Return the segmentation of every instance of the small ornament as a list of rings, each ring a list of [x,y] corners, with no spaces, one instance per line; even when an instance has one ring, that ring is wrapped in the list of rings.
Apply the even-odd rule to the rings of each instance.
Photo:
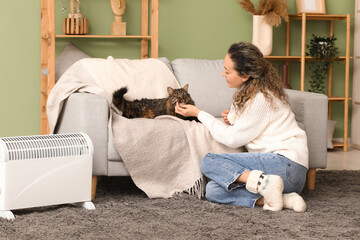
[[[114,35],[125,36],[126,34],[126,23],[122,21],[123,19],[123,15],[125,11],[126,7],[126,1],[124,0],[110,0],[111,7],[114,14],[114,21],[111,26],[111,34]]]

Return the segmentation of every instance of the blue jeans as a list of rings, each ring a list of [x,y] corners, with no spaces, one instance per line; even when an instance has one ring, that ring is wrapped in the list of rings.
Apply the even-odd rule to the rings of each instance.
[[[245,187],[245,183],[234,182],[243,172],[254,170],[260,170],[267,174],[277,175],[281,177],[284,183],[284,193],[296,192],[300,194],[305,184],[306,178],[307,168],[299,164],[294,162],[282,155],[274,153],[248,153],[217,154],[209,153],[205,155],[201,162],[201,169],[204,175],[212,181],[207,182],[205,196],[210,201],[225,204],[238,205],[246,207],[254,207],[256,202],[262,195],[250,193]]]

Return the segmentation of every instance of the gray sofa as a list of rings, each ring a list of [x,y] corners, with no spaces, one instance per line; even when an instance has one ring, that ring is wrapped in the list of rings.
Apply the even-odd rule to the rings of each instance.
[[[92,140],[95,148],[93,166],[93,199],[95,196],[97,176],[128,176],[129,174],[114,146],[112,139],[110,138],[107,126],[109,113],[109,107],[106,99],[95,95],[84,93],[74,93],[69,97],[65,103],[56,128],[56,133],[72,132],[76,132],[80,131],[88,134]],[[171,62],[164,58],[159,60],[161,60],[171,69],[181,85],[189,84],[189,91],[197,106],[215,116],[219,117],[222,111],[230,107],[234,90],[228,88],[224,79],[221,75],[223,68],[223,60],[178,59]],[[328,100],[325,95],[307,92],[303,92],[294,90],[286,90],[290,101],[291,107],[299,124],[306,132],[308,139],[309,155],[310,159],[308,177],[308,189],[314,189],[315,181],[316,168],[325,168],[327,161],[327,108]]]

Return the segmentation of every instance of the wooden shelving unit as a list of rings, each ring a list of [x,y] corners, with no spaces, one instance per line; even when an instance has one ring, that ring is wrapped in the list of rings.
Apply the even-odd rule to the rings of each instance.
[[[41,134],[45,134],[49,133],[49,126],[46,111],[46,102],[49,94],[55,83],[55,42],[56,38],[100,38],[123,39],[139,39],[141,42],[141,54],[140,58],[148,58],[149,54],[149,45],[151,49],[151,58],[158,58],[159,12],[159,0],[152,0],[150,7],[149,0],[141,0],[141,35],[114,36],[112,35],[55,35],[55,0],[41,0],[41,70],[47,68],[48,68],[48,75],[46,76],[41,74],[41,87],[40,91],[41,97],[41,101],[40,105],[41,109],[40,114],[41,114],[40,129]],[[149,8],[151,7],[151,12],[150,16],[151,20],[151,34],[149,34]],[[150,39],[151,44],[148,43]]]
[[[328,114],[328,119],[331,119],[331,106],[332,102],[344,102],[344,131],[343,135],[344,141],[343,143],[334,143],[334,147],[342,147],[344,151],[347,151],[348,145],[348,130],[349,100],[352,100],[349,97],[349,84],[350,54],[350,30],[351,16],[350,14],[342,15],[318,15],[302,13],[297,15],[289,15],[289,21],[286,26],[286,41],[285,56],[266,56],[266,58],[271,61],[284,61],[288,66],[290,62],[296,61],[301,63],[300,90],[303,91],[305,90],[305,63],[308,61],[315,61],[310,57],[305,56],[306,44],[306,25],[307,21],[311,20],[315,20],[330,21],[330,25],[329,34],[331,37],[334,33],[334,21],[341,20],[346,21],[346,50],[345,56],[340,56],[339,61],[345,61],[345,68],[344,83],[345,89],[344,96],[332,96],[332,86],[333,82],[332,73],[332,65],[329,70],[328,87],[328,95],[329,99]],[[293,20],[301,20],[302,24],[301,37],[301,56],[290,56],[290,22]]]

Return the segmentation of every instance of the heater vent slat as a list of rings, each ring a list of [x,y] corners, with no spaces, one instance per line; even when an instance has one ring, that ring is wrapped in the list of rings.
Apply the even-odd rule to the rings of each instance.
[[[87,135],[82,133],[70,133],[66,134],[37,135],[33,136],[9,137],[0,138],[0,161],[8,161],[32,159],[62,157],[70,156],[89,155],[93,152],[91,141]]]

